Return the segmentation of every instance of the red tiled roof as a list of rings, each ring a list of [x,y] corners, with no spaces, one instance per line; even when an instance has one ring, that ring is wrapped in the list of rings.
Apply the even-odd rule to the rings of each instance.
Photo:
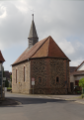
[[[75,76],[78,75],[84,75],[84,71],[76,71],[71,74]]]
[[[31,58],[33,59],[34,58],[40,58],[47,57],[62,58],[70,60],[68,58],[59,47],[52,38],[51,36],[48,37],[40,41],[33,46],[29,51],[28,47],[22,54],[12,65],[14,65],[18,63],[22,62]]]
[[[76,69],[75,71],[77,71],[77,70],[84,62],[84,60]]]
[[[0,50],[0,62],[4,62],[5,60]]]
[[[70,66],[69,68],[70,74],[74,72],[75,71],[77,67],[75,66]]]

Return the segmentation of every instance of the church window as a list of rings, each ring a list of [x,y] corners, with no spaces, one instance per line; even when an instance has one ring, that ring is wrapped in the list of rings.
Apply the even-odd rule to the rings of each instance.
[[[24,74],[23,72],[24,78],[23,78],[25,82],[25,66],[23,69]]]
[[[17,82],[17,68],[16,70],[16,84]]]

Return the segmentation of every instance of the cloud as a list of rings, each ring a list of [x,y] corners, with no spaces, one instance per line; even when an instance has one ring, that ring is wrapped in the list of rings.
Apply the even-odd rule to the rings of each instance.
[[[75,51],[73,46],[70,42],[65,39],[63,40],[59,43],[59,45],[63,50],[64,52],[65,50],[67,55],[72,54],[74,54]]]
[[[6,8],[4,6],[0,5],[0,19],[3,18],[7,17],[6,16]]]
[[[32,18],[31,15],[34,11],[35,17],[35,22],[38,35],[40,40],[50,35],[51,35],[56,42],[61,48],[64,52],[71,60],[71,65],[76,65],[84,59],[83,53],[84,49],[84,25],[84,18],[83,14],[84,8],[84,2],[82,1],[66,1],[46,0],[20,0],[16,1],[9,0],[11,1],[0,1],[0,49],[4,51],[10,48],[11,48],[11,52],[15,46],[19,46],[17,47],[20,48],[23,46],[24,46],[25,50],[28,45],[28,40],[27,40]]]

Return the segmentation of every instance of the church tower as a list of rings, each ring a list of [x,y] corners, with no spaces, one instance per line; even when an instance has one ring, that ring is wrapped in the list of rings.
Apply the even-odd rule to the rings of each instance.
[[[35,25],[34,20],[34,14],[32,14],[32,22],[29,34],[28,40],[29,46],[28,47],[29,49],[35,44],[38,42],[38,37]]]

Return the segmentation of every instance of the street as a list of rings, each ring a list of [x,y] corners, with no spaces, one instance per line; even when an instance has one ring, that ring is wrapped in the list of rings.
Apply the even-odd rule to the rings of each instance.
[[[69,101],[58,99],[52,99],[45,96],[35,95],[16,94],[12,93],[6,93],[6,97],[10,98],[15,99],[15,100],[20,102],[20,104],[15,106],[14,105],[10,106],[8,106],[0,107],[0,120],[84,120],[84,105],[82,104],[77,103],[73,101]]]

